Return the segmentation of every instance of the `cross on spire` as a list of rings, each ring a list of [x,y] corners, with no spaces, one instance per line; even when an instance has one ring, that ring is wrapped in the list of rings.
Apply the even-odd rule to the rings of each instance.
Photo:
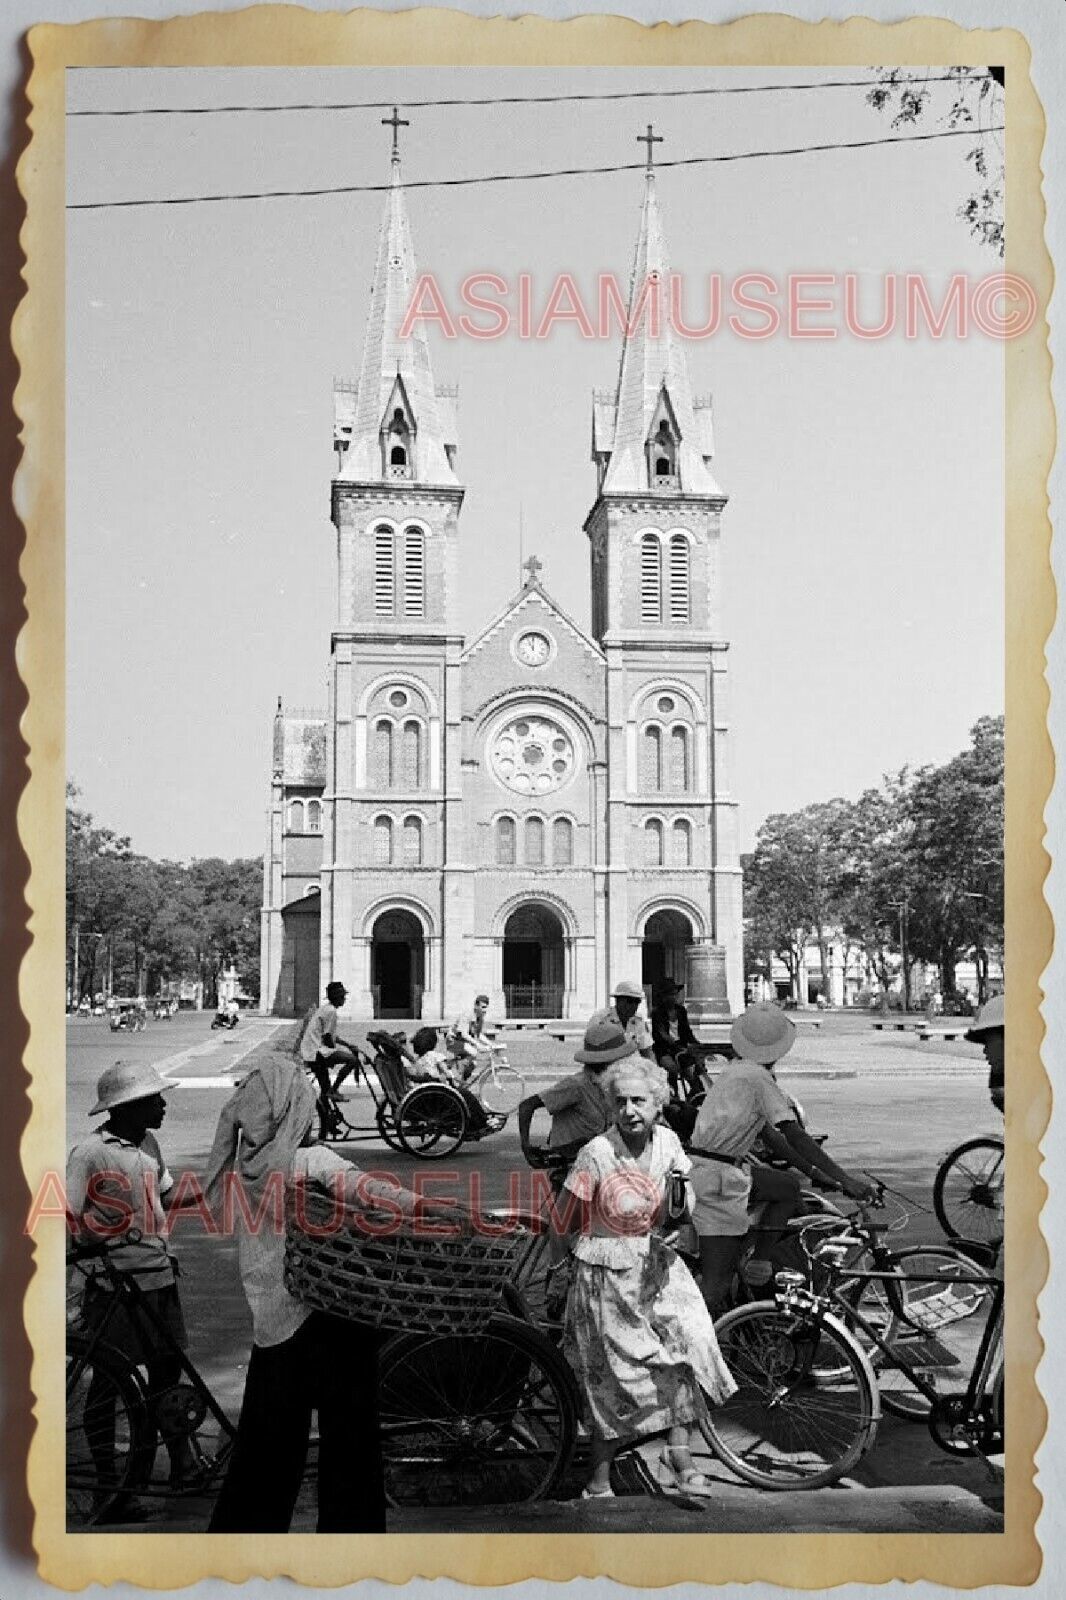
[[[396,105],[392,109],[392,116],[381,120],[383,126],[390,126],[392,130],[392,160],[397,162],[399,158],[398,131],[401,126],[410,126],[409,120],[398,118],[398,111]]]
[[[653,157],[653,144],[663,142],[663,137],[654,134],[652,124],[648,124],[646,133],[637,137],[637,142],[644,143],[646,147],[646,170],[649,174],[653,169],[654,164]]]
[[[524,568],[528,573],[527,584],[538,581],[538,575],[543,566],[542,561],[534,554],[524,562]]]

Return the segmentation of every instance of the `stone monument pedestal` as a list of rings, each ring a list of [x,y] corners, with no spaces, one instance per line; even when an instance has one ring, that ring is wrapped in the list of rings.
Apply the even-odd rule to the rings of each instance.
[[[690,1021],[694,1027],[713,1021],[731,1020],[732,1014],[728,997],[726,970],[726,952],[725,947],[708,941],[688,946],[686,950],[685,989],[684,1001]]]

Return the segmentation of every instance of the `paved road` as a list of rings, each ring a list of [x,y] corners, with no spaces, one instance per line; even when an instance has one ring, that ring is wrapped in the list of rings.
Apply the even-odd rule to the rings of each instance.
[[[923,1427],[885,1418],[876,1447],[848,1486],[804,1494],[769,1495],[738,1484],[715,1462],[702,1463],[717,1483],[712,1501],[694,1506],[636,1492],[600,1506],[572,1502],[478,1513],[405,1512],[389,1524],[399,1531],[575,1531],[708,1530],[999,1531],[1002,1513],[1002,1484],[983,1463],[958,1461],[940,1452]],[[843,1163],[875,1171],[907,1196],[912,1214],[901,1240],[934,1240],[940,1234],[929,1208],[932,1175],[943,1152],[973,1132],[997,1128],[985,1088],[986,1070],[979,1050],[962,1042],[921,1044],[916,1035],[876,1034],[863,1017],[800,1022],[800,1038],[780,1076],[805,1105],[811,1130],[830,1132],[833,1152]],[[235,1034],[211,1032],[208,1014],[180,1014],[137,1035],[112,1035],[102,1018],[68,1024],[68,1143],[85,1128],[98,1074],[117,1057],[151,1060],[175,1084],[161,1138],[173,1170],[202,1168],[219,1109],[249,1050],[273,1036],[276,1023],[245,1016]],[[182,1293],[191,1335],[191,1354],[224,1403],[236,1411],[243,1383],[251,1327],[238,1285],[233,1241],[206,1237],[194,1218],[179,1225],[175,1240],[183,1263]],[[395,1172],[402,1182],[432,1182],[434,1192],[463,1192],[477,1173],[484,1205],[505,1204],[529,1182],[512,1121],[501,1134],[442,1163],[417,1163],[388,1151],[376,1138],[346,1150],[360,1165]],[[508,1044],[512,1061],[533,1088],[571,1069],[573,1045],[520,1036]],[[155,1526],[193,1529],[204,1526],[206,1506],[188,1500],[164,1510]],[[370,1121],[365,1090],[349,1106],[349,1116]],[[298,1526],[314,1526],[309,1505],[302,1506]]]

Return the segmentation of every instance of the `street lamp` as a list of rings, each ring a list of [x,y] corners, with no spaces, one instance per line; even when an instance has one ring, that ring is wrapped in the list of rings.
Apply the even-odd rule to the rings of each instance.
[[[904,899],[899,901],[888,902],[889,906],[898,911],[901,954],[902,964],[903,1008],[904,1014],[910,1010],[909,972],[907,958],[906,933],[906,918],[909,907],[908,901]]]
[[[987,897],[984,893],[976,891],[962,891],[960,897],[979,903],[974,905],[974,947],[975,967],[978,990],[978,1007],[983,1006],[987,999],[988,983],[988,955],[983,943],[982,909]]]

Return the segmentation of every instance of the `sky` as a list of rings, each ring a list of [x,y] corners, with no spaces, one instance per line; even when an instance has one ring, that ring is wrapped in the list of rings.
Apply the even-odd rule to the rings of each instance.
[[[157,208],[67,211],[67,769],[94,816],[155,857],[256,855],[263,849],[274,706],[324,707],[330,631],[336,612],[335,536],[330,520],[333,376],[357,376],[383,196],[362,193]],[[1003,708],[1003,345],[987,337],[906,339],[902,328],[882,341],[741,339],[726,330],[687,347],[694,393],[714,393],[717,479],[729,497],[722,537],[723,620],[730,651],[734,775],[744,849],[767,814],[862,790],[901,766],[943,761],[965,745],[972,723]],[[892,131],[857,89],[522,106],[403,109],[413,99],[814,81],[811,70],[140,70],[68,72],[69,109],[396,100],[412,125],[400,131],[406,179],[638,162],[647,121],[663,136],[657,160],[879,137]],[[864,315],[875,317],[883,274],[924,273],[935,301],[954,272],[976,281],[1001,266],[954,215],[973,187],[967,139],[662,170],[657,185],[672,267],[683,276],[692,321],[706,304],[707,274],[859,273]],[[620,346],[558,326],[546,341],[432,338],[436,383],[459,383],[462,626],[470,638],[520,586],[520,542],[544,561],[541,580],[580,624],[589,625],[588,544],[581,527],[594,499],[590,391],[615,384]],[[381,109],[187,117],[68,117],[67,202],[386,183],[390,140]],[[531,273],[539,309],[559,272],[571,272],[592,304],[599,271],[628,282],[644,184],[632,171],[521,184],[410,190],[408,203],[418,267],[434,273],[454,311],[468,272]],[[930,83],[925,129],[940,127],[952,88]]]

